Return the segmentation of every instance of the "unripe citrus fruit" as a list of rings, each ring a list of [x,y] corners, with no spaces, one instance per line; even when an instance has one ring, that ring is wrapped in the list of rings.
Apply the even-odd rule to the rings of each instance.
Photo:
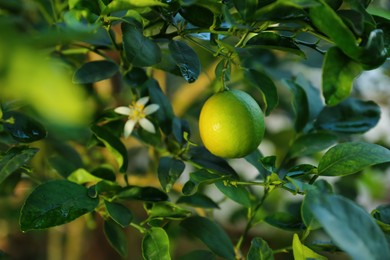
[[[217,93],[210,97],[205,103],[200,114],[199,125],[200,135],[203,143],[208,150],[215,155],[226,158],[236,158],[243,157],[254,151],[260,143],[263,137],[265,129],[263,112],[255,100],[248,94],[239,90],[229,90]]]

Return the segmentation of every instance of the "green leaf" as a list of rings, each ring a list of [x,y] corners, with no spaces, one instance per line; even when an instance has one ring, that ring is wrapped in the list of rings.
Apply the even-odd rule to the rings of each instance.
[[[184,6],[181,8],[179,10],[180,15],[186,19],[187,21],[196,26],[203,28],[207,28],[213,25],[214,15],[212,11],[207,8],[207,6],[201,6],[196,4],[188,6]],[[201,14],[203,15],[198,15]]]
[[[338,195],[322,195],[318,196],[310,203],[309,207],[315,217],[337,246],[343,250],[353,259],[386,259],[390,254],[389,246],[383,233],[372,217],[363,209],[350,200]]]
[[[4,130],[8,132],[15,140],[24,143],[29,143],[40,140],[46,137],[47,132],[43,125],[34,119],[22,113],[15,111],[8,111],[3,113],[3,118],[5,122],[3,125],[4,126]]]
[[[245,187],[241,186],[233,186],[233,185],[229,183],[225,183],[224,181],[219,181],[215,182],[216,187],[225,195],[232,200],[248,208],[251,207],[250,193],[249,192]]]
[[[302,74],[299,74],[294,81],[294,82],[302,88],[306,94],[308,103],[309,115],[309,121],[313,121],[313,120],[317,119],[318,114],[322,111],[324,107],[324,103],[319,89],[311,84]]]
[[[272,110],[278,105],[279,98],[278,96],[277,89],[272,79],[263,71],[258,70],[248,69],[249,70],[245,70],[245,79],[255,86],[260,89],[263,95],[263,99],[265,104],[265,115],[269,115]]]
[[[161,59],[161,51],[158,45],[152,40],[144,36],[142,29],[138,26],[134,24],[123,22],[122,24],[123,42],[123,46],[125,55],[128,61],[135,66],[140,67],[145,67],[153,65],[159,63]]]
[[[374,209],[371,213],[371,214],[374,218],[378,224],[385,233],[390,233],[390,204],[386,204],[388,205],[381,205]]]
[[[189,124],[186,120],[178,118],[179,117],[174,117],[172,121],[172,133],[174,137],[177,142],[182,145],[183,144],[189,139],[190,133],[190,128]]]
[[[88,196],[88,191],[85,187],[66,180],[54,180],[42,184],[36,187],[33,191],[27,198],[21,210],[20,223],[22,231],[27,231],[35,229],[43,229],[67,223],[85,214],[93,211],[98,206],[98,199],[92,198]]]
[[[0,183],[1,183],[6,179],[13,173],[30,161],[39,150],[38,148],[29,148],[26,146],[21,146],[19,147],[13,147],[7,151],[5,155],[1,157],[0,158]]]
[[[246,48],[250,47],[251,48],[263,48],[273,50],[278,50],[287,52],[303,57],[305,57],[305,55],[291,37],[283,36],[276,33],[270,32],[263,32],[253,37],[247,42],[246,47]]]
[[[182,41],[174,41],[170,41],[168,46],[171,53],[172,57],[176,63],[179,68],[182,75],[187,82],[192,83],[197,79],[200,73],[201,65],[197,53],[186,43]]]
[[[120,199],[133,200],[138,200],[152,202],[166,201],[168,198],[167,194],[153,187],[148,187],[130,186],[126,186],[128,187],[122,189],[122,191],[118,192],[116,196],[116,197]]]
[[[114,12],[125,10],[133,9],[139,7],[149,7],[156,6],[167,7],[168,5],[158,0],[113,0],[103,9],[102,14],[106,15],[107,14]]]
[[[212,221],[210,219],[198,216],[194,216],[186,219],[181,222],[181,226],[187,230],[190,234],[196,237],[202,241],[209,249],[219,256],[225,259],[230,260],[235,260],[235,254],[233,245],[230,239],[222,228]]]
[[[337,143],[337,136],[327,133],[323,133],[319,132],[317,133],[311,133],[302,135],[295,140],[290,149],[288,153],[288,157],[291,158],[300,157],[310,155],[324,150]]]
[[[179,256],[179,260],[200,260],[198,259],[207,260],[216,260],[216,257],[212,252],[204,250],[197,250],[190,252],[180,257]]]
[[[171,260],[170,251],[169,238],[167,234],[164,229],[157,227],[152,227],[145,235],[142,241],[142,255],[145,260]]]
[[[157,203],[146,203],[145,205],[145,209],[148,215],[148,217],[147,221],[150,221],[156,219],[161,219],[180,220],[184,219],[190,216],[191,212],[190,211],[175,204],[170,202],[159,202]]]
[[[110,165],[102,165],[96,168],[91,171],[91,174],[101,179],[107,180],[110,181],[115,181],[116,179],[116,175],[114,171]]]
[[[118,224],[122,227],[124,228],[130,225],[131,222],[133,218],[133,214],[132,213],[128,208],[121,204],[113,202],[108,202],[110,201],[105,200],[105,205],[108,213],[111,218]]]
[[[379,106],[375,103],[371,101],[363,101],[358,99],[350,98],[333,107],[327,107],[319,114],[314,126],[318,129],[322,129],[327,130],[338,133],[346,134],[350,134],[363,133],[369,130],[375,126],[378,122],[381,114],[381,110]]]
[[[76,70],[73,78],[73,82],[77,84],[87,84],[96,82],[113,77],[119,70],[119,68],[117,64],[113,62],[105,60],[99,61],[93,61],[84,63],[81,67]]]
[[[109,243],[115,250],[118,254],[125,258],[128,256],[128,243],[123,229],[114,222],[110,221],[105,221],[104,224],[104,233]]]
[[[327,258],[318,254],[303,244],[301,242],[297,234],[294,234],[293,239],[293,245],[292,243],[294,259],[311,259],[322,260],[326,260]]]
[[[126,148],[120,140],[119,138],[118,138],[110,132],[103,127],[95,125],[94,124],[91,128],[92,131],[98,140],[102,142],[106,147],[114,156],[120,168],[118,169],[122,172],[126,172],[126,171],[128,167],[128,157]]]
[[[208,184],[213,183],[222,178],[224,178],[222,176],[217,174],[211,173],[204,169],[200,169],[200,170],[190,173],[190,180],[184,184],[182,191],[184,195],[191,195],[195,194],[198,189],[198,186],[202,184]]]
[[[274,259],[274,255],[272,250],[269,246],[267,242],[261,238],[257,237],[256,237],[252,239],[250,248],[247,256],[247,260],[272,260]]]
[[[295,130],[298,132],[302,131],[303,129],[306,125],[308,121],[309,117],[309,108],[308,99],[306,93],[302,87],[294,82],[294,81],[289,80],[285,80],[283,81],[293,94],[293,101],[292,101],[295,114]]]
[[[321,159],[318,166],[318,175],[323,176],[343,176],[355,173],[369,166],[383,163],[390,162],[390,150],[384,147],[375,144],[359,142],[349,142],[337,145],[328,150]]]
[[[233,3],[235,7],[238,11],[244,21],[249,21],[253,16],[256,10],[257,10],[258,0],[233,0]]]
[[[206,208],[219,208],[218,204],[212,200],[212,199],[205,195],[198,193],[195,194],[190,196],[182,196],[178,199],[176,203],[179,204],[181,203],[189,205],[193,207]]]
[[[365,70],[369,70],[374,69],[378,67],[384,63],[387,59],[388,55],[390,55],[386,47],[386,37],[381,29],[377,29],[372,31],[371,31],[368,37],[367,41],[362,48],[360,55],[357,60],[362,63]]]
[[[322,90],[327,104],[332,106],[337,104],[348,97],[351,93],[353,80],[362,72],[362,68],[360,64],[352,60],[348,57],[337,47],[332,47],[326,52],[323,66],[322,83]]]
[[[164,191],[169,192],[173,186],[184,170],[185,169],[185,165],[183,161],[168,157],[161,157],[159,161],[159,165],[157,170],[160,183]]]
[[[297,216],[295,216],[287,212],[276,212],[265,217],[264,221],[275,227],[279,228],[283,230],[296,231],[300,231],[304,229],[305,229],[305,227],[303,223],[301,218]]]
[[[307,14],[303,8],[292,1],[279,0],[275,1],[264,1],[266,6],[257,9],[253,18],[257,21],[283,21],[292,19],[296,19],[298,20],[307,18]],[[263,1],[259,1],[260,6]]]
[[[70,181],[78,184],[82,184],[90,182],[98,182],[102,180],[102,179],[95,176],[88,172],[87,170],[80,168],[71,173],[67,178]]]

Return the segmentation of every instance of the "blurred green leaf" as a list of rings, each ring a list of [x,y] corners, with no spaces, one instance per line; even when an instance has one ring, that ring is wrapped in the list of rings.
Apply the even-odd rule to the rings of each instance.
[[[110,181],[115,181],[116,179],[116,175],[113,169],[108,165],[102,165],[96,168],[91,171],[91,174],[101,179],[107,180]]]
[[[30,148],[26,146],[21,146],[17,147],[13,147],[8,150],[4,155],[0,157],[0,183],[1,183],[13,173],[30,161],[35,155],[39,150],[38,148]]]
[[[308,121],[309,117],[309,108],[308,99],[305,90],[299,85],[293,81],[289,80],[283,80],[283,81],[288,88],[289,88],[293,95],[293,101],[292,101],[295,114],[295,130],[298,132],[302,131],[303,129],[306,125]]]
[[[259,0],[233,0],[233,3],[235,7],[238,11],[244,21],[250,21],[254,14],[257,9],[258,1]]]
[[[383,233],[370,215],[363,209],[350,200],[338,195],[326,195],[322,194],[311,201],[309,207],[315,217],[322,226],[333,241],[353,259],[386,259],[390,254],[389,246]]]
[[[178,204],[185,204],[189,205],[193,207],[206,208],[219,208],[218,204],[212,200],[212,199],[205,195],[200,193],[195,193],[194,195],[186,196],[182,196],[175,202]]]
[[[152,227],[145,235],[142,241],[142,255],[145,260],[171,260],[170,251],[169,238],[167,234],[164,229],[157,227]]]
[[[104,233],[109,244],[114,248],[116,252],[124,258],[128,257],[128,243],[123,229],[113,221],[105,221],[104,224]]]
[[[172,133],[176,141],[180,143],[178,144],[184,144],[189,137],[190,137],[190,133],[191,133],[189,124],[186,120],[178,118],[179,117],[174,117],[172,121]]]
[[[323,94],[325,98],[327,104],[332,106],[338,104],[349,96],[351,92],[353,80],[363,71],[361,65],[352,60],[348,57],[337,47],[331,47],[327,52],[325,56],[323,67],[322,81],[322,86]]]
[[[192,251],[178,258],[178,260],[200,260],[198,259],[207,260],[216,260],[216,256],[212,252],[204,250],[194,250],[196,251]]]
[[[180,70],[182,75],[187,82],[192,83],[198,78],[201,69],[201,65],[197,54],[188,44],[183,41],[174,41],[170,41],[168,46],[171,53],[172,57],[176,63]]]
[[[232,200],[248,208],[251,207],[251,203],[250,194],[248,190],[245,187],[241,186],[233,186],[232,184],[226,183],[223,181],[219,181],[215,182],[216,187],[225,195]]]
[[[122,189],[121,191],[117,193],[116,197],[120,199],[135,200],[147,201],[152,202],[166,201],[168,198],[167,194],[154,187],[148,187],[130,186],[126,186],[128,187]]]
[[[324,150],[337,143],[337,136],[329,133],[323,132],[319,132],[315,133],[310,133],[299,136],[294,142],[291,146],[287,156],[290,158],[300,157],[310,155]]]
[[[54,180],[42,184],[36,187],[33,191],[27,198],[21,211],[20,222],[21,228],[23,231],[27,231],[37,229],[43,229],[67,223],[85,214],[93,211],[98,206],[98,199],[95,199],[88,196],[88,192],[85,187],[66,180]]]
[[[147,7],[158,6],[167,7],[168,5],[158,0],[113,0],[103,9],[102,14],[106,15],[110,13],[125,10],[133,9],[139,7]]]
[[[230,260],[235,260],[235,254],[233,245],[230,239],[222,228],[214,222],[207,218],[202,217],[198,216],[194,216],[186,219],[181,222],[181,226],[187,230],[190,234],[196,237],[202,241],[209,249],[219,256],[225,259]]]
[[[204,169],[201,169],[194,172],[190,173],[190,180],[184,184],[182,191],[184,195],[191,195],[195,194],[198,189],[198,186],[202,184],[208,184],[213,183],[222,178],[224,178],[222,176],[217,174],[211,173]]]
[[[317,119],[318,114],[322,111],[324,107],[324,103],[321,94],[320,90],[316,87],[312,85],[312,83],[307,80],[302,74],[298,74],[294,82],[302,88],[306,94],[308,103],[309,115],[309,121],[312,121]]]
[[[261,238],[257,237],[256,237],[252,239],[250,248],[249,249],[247,257],[248,260],[272,260],[274,259],[274,255],[272,250],[269,246],[267,242]]]
[[[375,208],[371,213],[371,214],[374,218],[383,231],[388,234],[389,232],[390,234],[390,204],[386,204],[388,205],[381,205]]]
[[[174,184],[180,176],[184,170],[185,169],[185,165],[183,161],[168,157],[161,157],[159,161],[159,165],[157,170],[160,183],[164,191],[169,192],[172,188]]]
[[[92,182],[98,182],[102,180],[102,179],[95,176],[91,174],[91,173],[84,169],[80,168],[71,173],[67,178],[70,181],[78,184],[82,184]]]
[[[287,212],[277,212],[269,215],[265,217],[264,221],[269,224],[275,227],[279,228],[283,230],[296,231],[300,231],[304,229],[305,229],[305,227],[303,223],[301,218],[297,216],[295,216]]]
[[[372,101],[363,101],[358,99],[350,98],[333,107],[327,107],[318,115],[318,119],[315,123],[315,127],[318,129],[322,129],[327,130],[338,133],[348,134],[363,133],[369,130],[375,126],[378,122],[380,118],[381,113],[381,109],[377,104]]]
[[[133,218],[133,215],[131,211],[126,207],[123,204],[112,202],[105,200],[104,202],[108,213],[111,218],[118,224],[122,227],[124,228],[130,225],[131,222]]]
[[[303,19],[308,16],[304,9],[300,6],[292,1],[279,0],[275,1],[264,1],[265,3],[263,4],[263,1],[258,1],[260,5],[265,5],[256,10],[254,17],[255,21],[281,21],[299,19]],[[317,3],[312,2],[315,6]]]
[[[156,203],[146,203],[145,205],[145,209],[148,215],[148,221],[156,219],[162,219],[179,220],[184,219],[190,216],[192,212],[175,204],[170,202],[158,202]]]
[[[81,67],[76,70],[73,78],[73,82],[77,84],[87,84],[96,82],[113,77],[119,70],[119,68],[117,64],[113,62],[105,60],[100,61],[93,61],[84,63]]]
[[[323,176],[343,176],[355,173],[369,166],[383,163],[390,162],[390,150],[379,145],[369,143],[357,142],[349,142],[345,143],[339,144],[329,149],[321,159],[318,166],[318,175]]]
[[[390,54],[386,47],[385,37],[389,37],[384,35],[384,31],[380,29],[376,29],[371,31],[366,42],[364,44],[361,50],[360,56],[358,57],[358,61],[362,63],[365,70],[369,70],[377,68],[385,62]]]
[[[128,157],[126,148],[120,140],[119,138],[118,138],[110,132],[103,127],[95,125],[94,124],[91,128],[92,131],[98,140],[102,142],[106,147],[115,157],[116,161],[117,161],[119,166],[119,170],[124,173],[125,173],[128,167]]]
[[[311,259],[322,260],[326,260],[327,258],[318,254],[303,244],[301,242],[297,234],[294,234],[293,239],[293,245],[292,243],[294,259]]]
[[[214,15],[212,11],[206,7],[205,7],[198,5],[191,5],[189,6],[184,6],[181,8],[179,10],[180,15],[186,19],[187,21],[196,26],[208,28],[208,27],[212,26],[214,17]],[[201,14],[203,15],[198,15]]]
[[[135,66],[140,67],[144,67],[153,65],[159,63],[161,59],[161,51],[159,46],[152,40],[144,36],[141,28],[134,24],[124,22],[122,23],[123,43],[124,52],[128,61]]]
[[[29,143],[40,140],[46,137],[47,133],[46,129],[44,127],[41,123],[34,119],[22,113],[15,111],[8,111],[3,113],[3,118],[6,122],[3,125],[5,130],[17,141],[25,143]]]

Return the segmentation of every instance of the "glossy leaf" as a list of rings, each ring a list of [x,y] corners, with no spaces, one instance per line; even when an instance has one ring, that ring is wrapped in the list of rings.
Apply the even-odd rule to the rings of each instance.
[[[67,178],[70,181],[78,184],[82,184],[90,182],[98,182],[102,180],[102,179],[95,176],[88,172],[87,170],[80,168],[71,173]]]
[[[230,239],[222,228],[214,222],[207,218],[202,217],[198,216],[194,216],[186,219],[181,222],[181,226],[187,230],[190,234],[196,237],[202,241],[209,249],[219,256],[225,259],[230,260],[235,259],[235,254],[233,245]]]
[[[264,220],[269,224],[275,227],[279,228],[283,230],[298,231],[305,229],[305,227],[301,219],[298,217],[286,212],[277,212],[267,216]]]
[[[113,77],[119,70],[119,66],[115,63],[110,61],[103,60],[101,61],[95,61],[84,63],[75,73],[73,78],[73,82],[77,84],[87,84],[96,82]]]
[[[110,202],[106,200],[104,202],[108,213],[111,218],[118,224],[123,228],[129,226],[133,218],[133,215],[129,209],[122,204],[117,203],[113,202]]]
[[[35,188],[31,194],[27,198],[21,212],[20,220],[21,230],[26,231],[36,229],[43,229],[67,223],[85,214],[93,211],[98,206],[98,199],[89,197],[87,189],[83,186],[64,180],[54,180],[42,184]]]
[[[228,183],[224,183],[224,181],[219,181],[215,182],[216,187],[225,195],[232,200],[248,208],[251,207],[250,193],[249,192],[245,187],[241,186],[232,186],[234,185]]]
[[[293,244],[292,244],[294,259],[310,259],[323,260],[327,259],[327,258],[318,254],[303,244],[301,242],[297,234],[294,234],[293,239]]]
[[[293,101],[292,101],[295,114],[295,128],[298,132],[303,130],[307,123],[309,118],[309,108],[307,96],[304,90],[301,86],[290,80],[286,80],[282,82],[284,82],[293,94]]]
[[[161,157],[159,161],[159,164],[157,172],[158,172],[158,177],[161,185],[163,189],[167,192],[169,192],[172,188],[174,184],[180,176],[184,170],[185,169],[185,165],[183,161],[168,157]]]
[[[166,201],[168,198],[167,194],[153,187],[128,186],[128,187],[122,189],[122,191],[118,192],[116,196],[116,197],[120,199],[133,200],[138,200],[152,202]]]
[[[114,12],[125,10],[127,10],[139,7],[145,7],[158,6],[167,7],[167,4],[164,3],[158,0],[113,0],[103,9],[102,14],[108,14]]]
[[[371,31],[368,37],[367,41],[362,48],[358,61],[362,63],[365,70],[369,70],[374,69],[378,67],[384,63],[387,59],[388,55],[390,55],[386,47],[385,37],[384,33],[380,28],[375,30]]]
[[[348,97],[351,93],[353,80],[363,71],[361,65],[352,60],[343,53],[340,49],[336,47],[331,47],[327,52],[325,56],[323,67],[322,82],[322,86],[323,94],[328,105],[335,105],[339,103]]]
[[[91,129],[98,140],[102,142],[110,152],[114,155],[117,162],[120,168],[119,168],[121,172],[126,172],[128,165],[128,158],[127,151],[125,147],[121,141],[114,135],[103,127],[95,125],[91,127]]]
[[[188,210],[170,202],[160,202],[156,203],[149,203],[145,204],[145,209],[148,215],[148,221],[155,219],[161,219],[180,220],[184,219],[190,216],[191,214],[192,213]]]
[[[337,246],[344,250],[352,259],[385,259],[390,253],[389,246],[383,233],[372,217],[363,209],[350,200],[338,195],[322,195],[317,197],[310,203],[309,207],[315,217]]]
[[[390,162],[390,150],[384,147],[375,144],[359,142],[349,142],[337,145],[329,149],[321,159],[318,166],[318,175],[323,176],[343,176],[355,173],[369,166],[383,163]]]
[[[190,173],[190,180],[186,182],[184,186],[183,187],[182,191],[184,195],[191,195],[195,194],[198,189],[198,186],[204,184],[208,184],[213,183],[223,178],[222,176],[217,174],[211,173],[204,169],[200,169],[200,170]]]
[[[274,259],[274,255],[272,250],[269,246],[267,242],[261,238],[257,237],[256,237],[252,239],[250,248],[249,249],[247,257],[248,260],[272,260]]]
[[[169,45],[168,45],[171,52],[172,57],[175,61],[180,70],[183,77],[187,82],[192,83],[197,79],[200,73],[201,67],[199,59],[197,53],[186,43],[182,41],[170,41]]]
[[[6,152],[4,156],[0,157],[0,183],[1,183],[13,173],[30,161],[35,155],[39,150],[38,148],[30,148],[25,146],[22,146],[18,147],[13,147]]]
[[[371,213],[371,214],[384,232],[386,233],[390,233],[390,205],[388,204],[386,205],[381,205],[374,209]]]
[[[127,257],[128,253],[128,243],[123,229],[114,222],[110,221],[105,221],[104,224],[104,233],[109,243],[115,250],[115,251],[123,257]]]
[[[327,130],[338,133],[347,134],[363,133],[369,130],[375,126],[378,122],[381,114],[381,110],[379,106],[375,103],[371,101],[364,101],[352,98],[350,98],[333,107],[327,107],[318,115],[318,119],[315,123],[315,128]]]
[[[260,89],[263,95],[263,99],[265,104],[265,115],[269,115],[272,110],[278,105],[279,98],[278,96],[277,89],[272,79],[263,71],[257,70],[249,69],[245,71],[245,79],[255,86]]]
[[[41,123],[34,119],[22,113],[15,111],[8,111],[3,113],[3,118],[6,122],[3,125],[5,130],[16,140],[23,143],[29,143],[40,140],[46,137],[47,133],[46,129],[44,127]]]
[[[158,45],[152,40],[144,36],[141,28],[133,24],[122,22],[123,44],[124,52],[126,56],[127,60],[135,66],[140,67],[144,67],[153,65],[159,63],[161,59],[161,51]]]
[[[180,203],[189,205],[193,207],[206,208],[219,208],[218,204],[212,200],[212,199],[205,195],[198,193],[195,194],[190,196],[182,196],[178,199],[176,203],[180,204],[182,204]]]
[[[328,133],[317,132],[319,133],[311,133],[303,135],[296,139],[292,145],[289,151],[289,157],[292,158],[305,156],[313,154],[324,150],[328,148],[337,143],[337,136],[332,134]]]
[[[142,241],[142,255],[145,260],[171,260],[170,254],[170,250],[169,239],[167,234],[164,229],[157,227],[152,227],[145,235]]]

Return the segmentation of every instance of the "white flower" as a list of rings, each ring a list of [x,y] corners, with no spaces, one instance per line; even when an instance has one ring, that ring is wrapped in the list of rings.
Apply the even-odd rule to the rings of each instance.
[[[145,117],[155,112],[159,109],[159,105],[155,104],[151,104],[147,106],[144,105],[149,101],[149,97],[143,97],[138,100],[127,107],[123,106],[118,107],[113,110],[119,114],[128,116],[128,120],[125,124],[124,131],[124,135],[126,138],[130,136],[136,124],[139,123],[142,128],[149,132],[154,133],[156,132],[154,125]]]

